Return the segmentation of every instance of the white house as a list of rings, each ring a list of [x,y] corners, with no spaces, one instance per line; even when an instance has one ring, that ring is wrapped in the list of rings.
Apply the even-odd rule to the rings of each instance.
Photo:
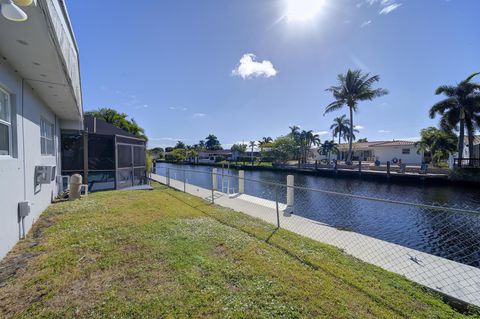
[[[386,164],[388,161],[395,162],[399,160],[403,163],[409,165],[421,165],[423,161],[423,154],[418,152],[418,148],[413,141],[408,141],[394,140],[392,141],[376,141],[360,143],[353,143],[353,160],[360,160],[366,162],[374,162],[378,160],[382,164]],[[338,145],[339,152],[339,160],[345,160],[348,153],[348,143]],[[318,153],[317,149],[312,150],[312,160],[320,160],[325,159],[325,156]],[[332,154],[330,159],[336,159],[338,155]]]
[[[12,7],[10,1],[1,1],[0,6],[10,6],[8,10],[2,10],[0,17],[0,204],[0,258],[2,258],[29,229],[40,214],[58,194],[61,181],[59,175],[61,171],[60,148],[60,133],[62,129],[81,129],[83,115],[80,76],[77,46],[65,5],[63,0],[40,0],[26,7]],[[27,17],[26,21],[20,22],[11,20],[22,20]]]

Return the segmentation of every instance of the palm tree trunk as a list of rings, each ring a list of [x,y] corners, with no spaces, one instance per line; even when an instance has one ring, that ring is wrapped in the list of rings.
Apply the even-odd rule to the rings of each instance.
[[[458,144],[458,156],[459,158],[463,158],[464,142],[464,129],[465,123],[464,119],[461,119],[460,122],[460,130]],[[461,163],[460,164],[461,166]]]
[[[469,158],[470,160],[474,158],[474,130],[468,130],[467,132],[468,136],[468,140]],[[472,164],[471,162],[470,164]]]
[[[352,146],[353,128],[353,105],[349,105],[350,117],[350,128],[349,145],[349,149],[347,162],[352,162]]]
[[[341,153],[339,150],[337,153],[337,160],[340,160]],[[340,146],[341,138],[341,133],[339,133],[339,141],[338,145]]]

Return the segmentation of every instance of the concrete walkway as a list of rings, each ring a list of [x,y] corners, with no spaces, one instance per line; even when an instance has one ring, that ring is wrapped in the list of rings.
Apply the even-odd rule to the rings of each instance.
[[[286,214],[281,212],[279,217],[281,228],[288,230],[323,243],[330,244],[343,250],[348,254],[368,263],[378,266],[384,269],[404,276],[409,279],[434,290],[449,296],[480,307],[480,269],[412,249],[353,232],[339,230],[322,223],[295,215]],[[235,210],[263,220],[277,226],[276,202],[243,194],[232,196],[219,192],[214,192],[214,198],[215,204]],[[185,184],[181,181],[170,179],[170,187],[183,191],[185,186],[185,191],[190,194],[211,201],[213,191],[190,184]],[[166,177],[152,174],[151,179],[167,185]],[[286,208],[286,204],[279,204],[279,209],[282,211]]]

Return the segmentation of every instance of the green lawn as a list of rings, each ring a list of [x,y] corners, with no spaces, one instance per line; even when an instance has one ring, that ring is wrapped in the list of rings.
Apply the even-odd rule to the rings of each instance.
[[[282,230],[277,231],[271,226],[242,214],[208,204],[200,199],[158,186],[152,191],[116,191],[91,194],[80,201],[55,204],[43,214],[26,240],[20,242],[0,265],[0,269],[19,269],[8,279],[0,279],[0,317],[41,318],[193,318],[203,317],[234,318],[444,318],[467,317],[454,311],[438,297],[401,277],[366,264],[344,254],[339,250]]]

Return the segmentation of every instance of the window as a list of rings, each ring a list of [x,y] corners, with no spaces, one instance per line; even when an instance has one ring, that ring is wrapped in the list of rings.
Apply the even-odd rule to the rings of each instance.
[[[0,88],[0,155],[11,155],[12,149],[12,139],[11,116],[11,112],[10,97],[7,92]]]
[[[40,123],[41,137],[41,154],[44,155],[55,155],[54,146],[54,128],[53,124],[42,118],[41,119]]]
[[[402,154],[410,154],[410,148],[405,148],[403,149],[402,150]]]

